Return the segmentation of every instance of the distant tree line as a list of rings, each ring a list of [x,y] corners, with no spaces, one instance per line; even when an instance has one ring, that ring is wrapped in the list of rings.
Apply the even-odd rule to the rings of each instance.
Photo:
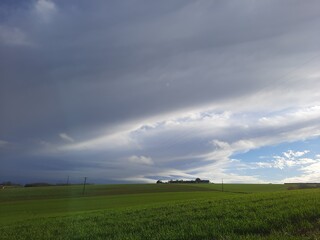
[[[287,189],[289,190],[300,189],[315,188],[320,188],[320,183],[286,183],[284,184],[288,186]]]
[[[21,187],[22,185],[15,183],[14,183],[10,181],[5,181],[1,183],[0,184],[1,189],[2,188],[9,187]]]
[[[24,187],[44,187],[49,186],[53,186],[55,185],[43,182],[40,182],[36,183],[29,183],[24,185]]]
[[[58,186],[76,185],[82,185],[82,183],[76,184],[70,184],[62,183],[52,184],[44,182],[40,182],[28,183],[24,185],[19,184],[11,182],[12,181],[5,181],[1,183],[0,184],[0,189],[10,188],[17,187],[41,187]],[[94,183],[87,183],[87,185],[91,185]]]
[[[196,180],[169,180],[168,182],[164,182],[161,180],[159,180],[155,183],[159,184],[163,183],[176,184],[189,184],[204,183],[210,183],[210,181],[208,180],[202,180],[199,178],[194,179]]]

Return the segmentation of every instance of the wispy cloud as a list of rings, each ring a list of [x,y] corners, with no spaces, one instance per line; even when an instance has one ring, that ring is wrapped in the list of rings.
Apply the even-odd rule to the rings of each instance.
[[[129,162],[139,164],[153,165],[154,163],[152,159],[153,158],[142,156],[131,156],[128,158]]]
[[[145,124],[138,124],[128,125],[128,129],[120,131],[75,143],[66,144],[59,147],[60,151],[73,155],[80,150],[93,155],[98,152],[112,155],[114,159],[119,159],[119,164],[124,164],[120,161],[126,153],[133,154],[127,159],[132,163],[153,166],[155,163],[158,167],[131,171],[139,176],[143,173],[147,179],[149,175],[160,176],[170,176],[170,172],[175,169],[177,176],[185,177],[184,173],[189,172],[188,178],[199,176],[209,179],[213,176],[223,177],[232,181],[242,181],[258,182],[267,181],[256,176],[241,175],[230,172],[230,169],[236,166],[243,169],[266,168],[281,169],[306,165],[314,163],[313,159],[304,156],[310,152],[308,150],[300,151],[289,150],[279,155],[275,155],[270,158],[264,157],[264,161],[248,164],[234,161],[232,156],[239,153],[243,153],[266,146],[308,138],[320,133],[315,131],[319,126],[318,121],[309,121],[310,118],[304,118],[301,112],[310,112],[309,108],[304,110],[300,109],[272,113],[273,117],[268,117],[271,121],[266,121],[262,127],[260,120],[261,112],[256,119],[250,112],[242,113],[220,113],[212,111],[182,113],[175,118],[171,116],[161,121],[149,121]],[[286,124],[275,124],[271,119],[284,119]],[[319,108],[312,107],[312,115],[317,116]],[[152,159],[144,156],[153,155]],[[109,162],[105,159],[100,162]]]
[[[34,45],[28,37],[25,32],[24,32],[20,29],[17,27],[11,27],[3,25],[0,25],[0,43],[11,46],[32,46]]]
[[[6,146],[8,144],[10,144],[6,141],[2,140],[0,140],[0,148]]]
[[[114,150],[118,149],[122,150],[127,149],[133,147],[137,147],[137,145],[134,140],[130,136],[130,131],[121,131],[123,132],[119,132],[103,135],[105,136],[99,136],[95,138],[84,140],[76,143],[65,145],[64,145],[60,147],[61,151],[96,151],[109,149],[114,149]],[[71,141],[69,142],[75,142],[73,141],[75,140]]]
[[[74,140],[74,139],[65,133],[60,133],[59,136],[60,138],[68,142],[72,142],[73,144]]]
[[[283,179],[283,182],[312,182],[312,183],[316,182],[320,182],[320,159],[314,159],[312,163],[305,166],[303,166],[298,170],[302,173],[301,174],[296,176]]]

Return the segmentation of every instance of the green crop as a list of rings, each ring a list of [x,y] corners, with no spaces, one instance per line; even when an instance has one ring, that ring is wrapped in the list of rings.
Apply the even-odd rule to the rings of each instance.
[[[6,195],[4,191],[0,193],[1,205],[0,210],[1,232],[0,239],[129,239],[218,239],[320,239],[320,189],[295,190],[289,191],[282,185],[235,185],[228,184],[224,187],[229,192],[218,192],[219,185],[151,185],[105,185],[89,186],[87,196],[81,196],[80,186],[75,186],[50,188],[10,189]],[[23,200],[23,191],[30,191]]]

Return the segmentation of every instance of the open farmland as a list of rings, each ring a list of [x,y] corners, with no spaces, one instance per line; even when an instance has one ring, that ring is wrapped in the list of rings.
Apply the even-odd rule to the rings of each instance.
[[[136,185],[91,185],[87,187],[85,195],[82,197],[82,186],[77,186],[5,189],[0,192],[0,207],[1,239],[132,239],[320,239],[320,189],[293,190],[288,192],[284,185],[260,185],[224,184],[225,193],[220,191],[222,185],[214,184],[172,185],[138,184]]]

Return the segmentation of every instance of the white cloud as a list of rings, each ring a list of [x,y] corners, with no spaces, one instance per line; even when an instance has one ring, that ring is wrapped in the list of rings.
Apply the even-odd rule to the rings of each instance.
[[[279,156],[280,155],[273,156],[271,161],[259,162],[253,163],[253,169],[255,165],[259,168],[274,168],[281,169],[311,164],[316,162],[317,161],[311,158],[304,158],[306,157],[300,158],[311,151],[308,150],[300,151],[287,150],[289,151],[284,152]]]
[[[235,162],[234,160],[230,159],[231,156],[236,153],[243,153],[255,148],[258,147],[257,142],[256,143],[252,140],[248,139],[246,140],[242,139],[231,143],[225,142],[216,139],[209,142],[212,144],[214,149],[208,153],[201,156],[203,158],[207,161],[217,161],[229,163]]]
[[[294,109],[283,114],[278,115],[270,117],[263,117],[259,119],[259,121],[262,125],[262,126],[266,125],[267,126],[277,127],[281,127],[285,126],[289,124],[298,124],[302,122],[309,122],[313,120],[317,120],[320,116],[320,105],[316,105],[314,106],[307,107],[296,109]]]
[[[211,175],[222,177],[234,181],[240,182],[241,180],[251,182],[264,181],[257,176],[238,175],[229,171],[230,167],[237,165],[239,169],[271,168],[280,169],[303,166],[314,163],[314,159],[305,157],[309,150],[299,151],[289,150],[278,156],[273,156],[270,161],[265,156],[262,161],[250,165],[232,161],[232,155],[245,152],[262,147],[276,144],[310,138],[320,134],[318,121],[311,121],[303,116],[303,113],[317,115],[320,108],[314,107],[308,107],[301,109],[277,112],[268,116],[269,121],[262,122],[257,120],[251,112],[238,113],[226,112],[219,113],[212,111],[189,111],[185,114],[180,113],[177,117],[169,116],[157,121],[147,121],[143,125],[136,122],[119,127],[120,130],[90,139],[86,139],[76,143],[72,142],[59,147],[60,152],[64,151],[70,154],[80,151],[89,151],[93,154],[99,151],[112,152],[113,159],[123,159],[130,154],[129,162],[147,165],[151,167],[155,163],[158,168],[136,169],[131,173],[140,176],[143,170],[145,178],[149,175],[158,176],[169,176],[171,171],[176,171],[177,176],[185,176],[186,172],[189,179],[199,176],[210,179]],[[139,154],[143,150],[147,155],[152,155],[153,159]]]
[[[35,10],[38,15],[45,21],[50,21],[53,16],[53,15],[57,10],[56,5],[50,0],[37,0],[35,4]]]
[[[59,136],[60,138],[68,142],[72,142],[73,144],[74,140],[74,139],[65,133],[60,133]]]
[[[318,159],[316,160],[314,160],[313,163],[306,166],[301,167],[300,170],[301,172],[302,170],[302,174],[299,176],[292,177],[283,179],[283,182],[310,182],[314,183],[315,182],[319,183],[320,181],[320,160]]]
[[[320,161],[318,160],[314,160],[310,165],[303,167],[299,170],[302,170],[304,173],[309,174],[320,174]],[[320,179],[320,176],[319,177]]]
[[[137,183],[135,182],[144,183],[155,183],[155,180],[153,179],[148,178],[142,175],[137,176],[129,177],[114,178],[114,180],[125,181],[133,182]]]
[[[311,158],[300,158],[299,161],[300,164],[303,165],[316,163],[318,160]]]
[[[128,158],[129,162],[138,164],[153,165],[154,163],[152,159],[153,158],[142,156],[134,156],[136,155],[132,156]]]
[[[293,158],[300,157],[310,152],[309,150],[302,151],[298,151],[288,150],[287,152],[283,152],[283,155],[287,158],[291,159]]]
[[[60,149],[62,151],[85,151],[90,150],[88,151],[94,150],[92,151],[103,150],[115,150],[119,149],[121,150],[133,148],[133,147],[138,148],[138,146],[136,142],[130,136],[130,131],[124,131],[120,132],[112,133],[106,135],[95,138],[82,141],[77,143],[66,145],[61,146]]]

